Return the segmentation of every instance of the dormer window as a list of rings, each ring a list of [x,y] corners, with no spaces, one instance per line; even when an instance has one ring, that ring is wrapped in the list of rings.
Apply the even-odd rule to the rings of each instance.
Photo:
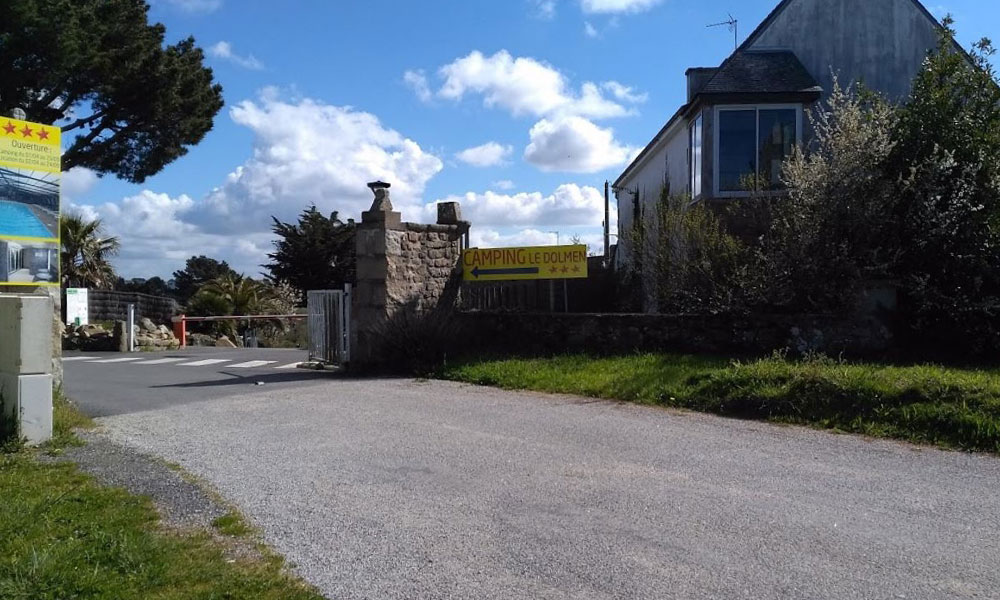
[[[732,197],[745,196],[755,192],[782,190],[781,167],[783,162],[801,141],[802,129],[802,105],[754,105],[749,106],[724,106],[716,107],[715,149],[714,164],[715,195]]]

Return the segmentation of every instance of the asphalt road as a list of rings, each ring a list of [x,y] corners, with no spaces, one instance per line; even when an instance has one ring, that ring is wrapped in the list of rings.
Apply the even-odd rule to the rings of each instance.
[[[246,393],[260,383],[280,389],[290,389],[322,383],[331,375],[287,367],[308,359],[304,350],[188,348],[171,352],[125,354],[64,352],[64,391],[77,402],[86,413],[95,417],[137,412],[212,400]]]
[[[1000,598],[1000,461],[996,457],[953,453],[864,438],[567,397],[507,392],[441,382],[336,379],[254,387],[236,386],[215,398],[216,387],[181,387],[197,399],[140,412],[120,412],[100,420],[111,440],[179,463],[217,488],[261,528],[267,541],[294,563],[299,573],[332,598],[796,598],[877,599]],[[175,388],[149,385],[138,391],[157,397]],[[68,382],[79,376],[71,366]]]

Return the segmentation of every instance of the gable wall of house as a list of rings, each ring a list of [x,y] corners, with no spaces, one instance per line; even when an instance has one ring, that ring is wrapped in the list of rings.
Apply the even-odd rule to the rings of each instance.
[[[843,88],[849,83],[862,81],[870,88],[881,92],[898,101],[909,93],[913,79],[919,71],[928,51],[936,46],[938,38],[936,26],[912,0],[795,0],[787,6],[749,47],[756,50],[775,49],[791,49],[828,94],[833,88],[833,71],[837,73]]]
[[[633,197],[631,193],[638,190],[643,208],[643,216],[647,223],[651,223],[654,216],[654,208],[662,189],[669,183],[670,193],[687,193],[689,185],[688,150],[689,143],[687,126],[682,124],[675,128],[641,167],[636,169],[629,177],[622,181],[622,190],[615,192],[618,203],[619,225],[619,246],[618,251],[619,263],[627,262],[630,251],[629,234],[633,226]]]

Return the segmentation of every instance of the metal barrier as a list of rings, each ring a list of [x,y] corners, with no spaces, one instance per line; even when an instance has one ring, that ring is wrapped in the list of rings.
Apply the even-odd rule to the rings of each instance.
[[[350,323],[351,285],[347,284],[344,291],[336,290],[315,290],[307,292],[309,348],[310,359],[330,364],[346,364],[350,359]]]
[[[173,330],[175,336],[180,342],[181,347],[187,347],[187,323],[192,322],[218,322],[231,321],[239,323],[245,321],[248,326],[254,321],[269,320],[278,320],[282,319],[287,320],[306,319],[307,315],[302,314],[288,315],[254,315],[232,316],[190,317],[183,314],[172,318]],[[255,348],[256,346],[256,332],[255,331],[251,334]]]

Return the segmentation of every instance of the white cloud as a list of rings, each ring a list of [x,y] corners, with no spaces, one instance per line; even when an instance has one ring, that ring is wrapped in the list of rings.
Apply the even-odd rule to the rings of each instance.
[[[308,99],[293,102],[282,100],[274,89],[263,91],[258,101],[243,101],[229,111],[235,122],[251,130],[255,135],[253,156],[230,174],[222,185],[210,193],[198,212],[197,221],[214,230],[238,232],[268,230],[272,215],[286,221],[294,219],[303,208],[312,203],[325,212],[336,210],[349,217],[355,217],[370,206],[372,198],[366,182],[381,180],[392,183],[392,201],[397,210],[407,213],[420,210],[419,199],[427,182],[443,168],[441,160],[425,151],[415,142],[395,131],[384,127],[376,116],[347,107],[339,107]]]
[[[226,41],[220,41],[208,49],[208,53],[213,57],[228,61],[241,67],[252,70],[261,70],[265,67],[261,62],[252,55],[242,56],[235,53],[230,43]]]
[[[159,2],[190,13],[208,13],[213,12],[222,6],[224,0],[159,0]]]
[[[604,194],[594,187],[565,184],[558,187],[552,194],[544,195],[539,192],[511,194],[502,194],[489,191],[482,193],[470,192],[460,196],[450,196],[437,202],[460,202],[464,218],[472,222],[473,226],[492,227],[537,226],[586,226],[599,227],[604,217]],[[425,205],[424,218],[429,219],[436,215],[436,202]]]
[[[580,0],[581,9],[587,14],[634,13],[641,12],[649,9],[659,4],[663,0]]]
[[[603,253],[603,233],[590,230],[576,230],[544,231],[532,228],[502,232],[494,229],[473,227],[470,232],[471,246],[478,248],[497,248],[531,246],[550,246],[558,244],[568,245],[572,242],[574,237],[587,246],[589,255],[597,255]]]
[[[593,39],[598,38],[600,34],[596,28],[589,22],[584,22],[584,32],[587,37]]]
[[[587,120],[579,117],[568,117],[554,120],[543,119],[534,125],[530,132],[530,144],[525,148],[524,156],[526,160],[544,171],[555,171],[581,173],[592,173],[616,166],[623,165],[636,150],[620,144],[614,138],[613,130],[602,128]]]
[[[621,117],[634,114],[630,108],[604,97],[599,86],[591,82],[582,83],[579,93],[573,91],[567,78],[554,67],[529,57],[514,57],[504,49],[488,57],[477,50],[442,67],[438,72],[445,82],[437,93],[442,98],[459,101],[469,94],[481,94],[487,107],[498,107],[508,110],[515,116],[527,115],[540,116],[569,115],[597,118]]]
[[[503,165],[513,152],[513,147],[508,145],[504,146],[496,142],[491,141],[482,145],[464,150],[456,154],[456,158],[465,163],[475,167],[487,167]]]
[[[500,180],[492,183],[492,187],[502,190],[507,191],[511,190],[516,187],[514,182],[510,180]]]
[[[495,248],[533,246],[547,246],[556,245],[558,237],[556,232],[543,231],[535,229],[526,229],[510,233],[502,233],[493,229],[473,228],[470,232],[470,245],[475,248]]]
[[[61,191],[62,201],[68,204],[81,197],[87,194],[97,185],[99,178],[95,172],[89,169],[82,167],[76,167],[66,172],[62,173],[60,191]]]
[[[256,276],[270,246],[270,234],[263,232],[247,232],[236,239],[229,235],[209,233],[187,220],[194,213],[197,203],[186,195],[175,197],[146,190],[117,202],[98,205],[84,204],[71,204],[68,209],[90,219],[99,218],[103,220],[108,235],[118,237],[121,243],[121,254],[113,259],[116,269],[125,277],[150,277],[155,275],[168,279],[173,271],[182,268],[186,259],[195,254],[204,254],[225,260],[239,271]]]
[[[602,88],[610,92],[618,100],[634,104],[643,103],[648,100],[648,93],[638,93],[631,87],[612,80],[602,84]]]
[[[556,14],[556,0],[531,0],[534,5],[534,17],[544,20],[550,20],[554,18]]]
[[[256,275],[272,247],[271,216],[290,223],[312,203],[325,214],[338,210],[343,218],[356,218],[371,205],[372,195],[366,184],[377,179],[392,182],[392,204],[410,220],[421,220],[425,206],[421,199],[427,181],[442,169],[442,162],[399,133],[382,125],[376,116],[347,107],[332,106],[308,99],[284,100],[277,91],[268,88],[257,100],[240,102],[230,110],[231,119],[254,132],[253,156],[233,171],[220,186],[199,201],[185,195],[174,197],[148,190],[114,203],[99,204],[69,203],[68,209],[105,220],[110,234],[122,238],[122,253],[114,262],[124,276],[168,276],[194,254],[205,254],[230,263],[236,270]]]
[[[428,80],[423,70],[408,70],[404,73],[403,82],[413,89],[419,99],[423,102],[429,102],[432,98],[432,93],[429,86]]]

